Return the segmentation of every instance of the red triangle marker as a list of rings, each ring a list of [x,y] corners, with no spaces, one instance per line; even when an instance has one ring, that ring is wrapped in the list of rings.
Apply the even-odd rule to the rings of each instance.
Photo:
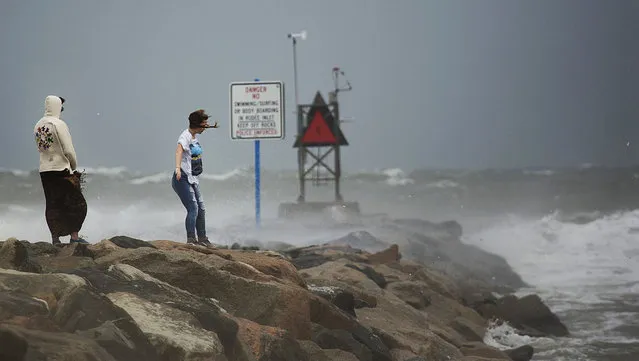
[[[302,144],[337,144],[337,140],[333,132],[329,127],[326,121],[320,111],[316,111],[313,118],[308,126],[304,135],[302,138]]]

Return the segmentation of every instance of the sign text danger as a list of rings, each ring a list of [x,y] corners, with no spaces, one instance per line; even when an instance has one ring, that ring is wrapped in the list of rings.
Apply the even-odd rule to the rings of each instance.
[[[283,84],[279,81],[275,82],[231,83],[230,95],[231,103],[231,139],[267,139],[278,138],[282,139],[284,136],[284,110],[283,101],[284,97]]]

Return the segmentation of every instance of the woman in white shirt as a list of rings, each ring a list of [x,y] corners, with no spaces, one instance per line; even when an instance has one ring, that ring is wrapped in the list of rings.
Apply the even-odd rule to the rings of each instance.
[[[179,137],[175,155],[175,170],[172,177],[172,187],[180,199],[186,209],[187,213],[185,221],[185,225],[187,236],[187,243],[208,246],[212,245],[208,239],[205,226],[205,205],[200,190],[198,177],[202,172],[202,149],[196,135],[203,133],[206,128],[218,128],[217,122],[211,127],[208,122],[209,117],[203,109],[192,112],[189,116],[189,127],[182,132]]]
[[[34,137],[40,156],[39,171],[46,201],[45,217],[54,245],[60,245],[60,237],[70,235],[70,243],[89,243],[78,236],[87,214],[87,204],[81,190],[80,182],[81,174],[76,170],[77,164],[76,155],[69,129],[66,123],[60,118],[65,100],[61,97],[50,95],[45,98],[45,114],[37,123],[34,128]]]

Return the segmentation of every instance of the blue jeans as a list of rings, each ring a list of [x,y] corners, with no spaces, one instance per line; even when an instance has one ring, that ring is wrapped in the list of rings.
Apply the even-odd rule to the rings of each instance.
[[[179,182],[174,171],[172,178],[172,187],[180,199],[187,211],[185,222],[186,231],[187,235],[187,239],[195,239],[196,233],[197,233],[198,238],[206,238],[205,219],[205,207],[198,184],[191,184],[188,182],[188,178],[183,171]]]

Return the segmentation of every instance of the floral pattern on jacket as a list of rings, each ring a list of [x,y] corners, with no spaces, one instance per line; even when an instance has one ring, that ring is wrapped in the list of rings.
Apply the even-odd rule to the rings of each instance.
[[[51,146],[53,144],[54,140],[53,136],[50,130],[47,126],[41,126],[36,129],[35,140],[37,144],[38,149],[41,151],[48,150]]]

